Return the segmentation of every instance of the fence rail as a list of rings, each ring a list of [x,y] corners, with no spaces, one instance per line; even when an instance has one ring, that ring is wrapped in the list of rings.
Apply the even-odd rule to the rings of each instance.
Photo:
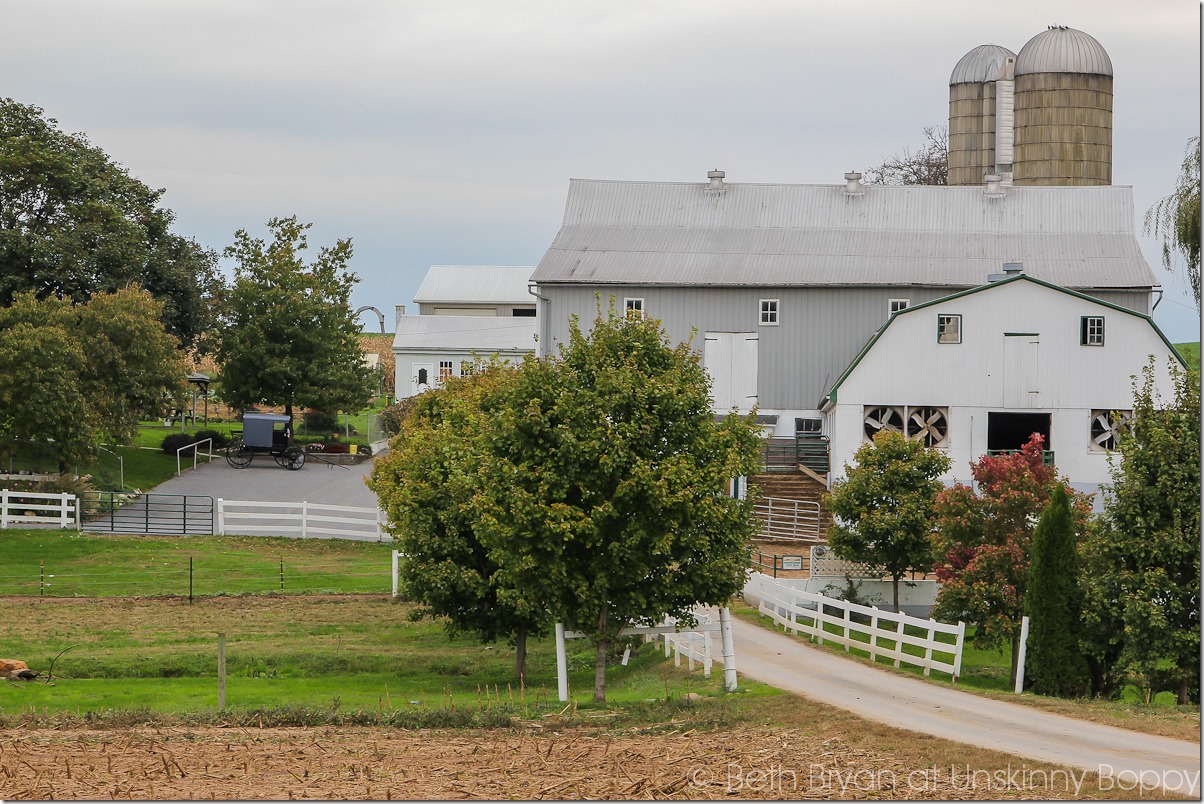
[[[386,536],[382,528],[383,513],[375,508],[332,505],[303,502],[273,502],[225,500],[218,497],[216,531],[218,535],[236,534],[251,535],[266,533],[285,535],[296,535],[302,538],[319,537],[344,537],[382,541]]]
[[[754,515],[759,525],[758,538],[776,541],[798,541],[815,542],[820,540],[821,512],[819,503],[810,501],[766,497],[756,500],[754,507]]]
[[[49,493],[19,492],[8,490],[0,490],[0,528],[8,528],[10,524],[57,525],[61,528],[75,527],[78,521],[78,500],[74,495],[67,493]]]
[[[189,450],[193,450],[194,458],[192,469],[196,469],[199,456],[199,449],[201,444],[208,444],[208,449],[207,456],[210,463],[213,459],[213,438],[207,438],[200,441],[181,447],[177,449],[177,477],[182,476],[181,461],[181,456],[184,451]]]
[[[759,601],[759,610],[787,630],[808,635],[822,644],[826,641],[844,646],[846,650],[856,649],[868,652],[872,660],[884,657],[891,659],[895,667],[905,664],[921,667],[926,677],[933,670],[949,673],[955,682],[960,674],[965,635],[965,622],[953,625],[856,604],[790,587],[760,573],[754,573],[745,588],[745,597]],[[937,638],[941,635],[952,637],[951,643]],[[949,656],[949,661],[938,657]]]

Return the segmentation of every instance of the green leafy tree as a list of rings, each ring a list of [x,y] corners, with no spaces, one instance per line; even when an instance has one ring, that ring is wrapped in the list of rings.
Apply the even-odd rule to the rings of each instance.
[[[1088,667],[1079,646],[1079,559],[1069,497],[1064,487],[1059,483],[1054,489],[1049,502],[1034,533],[1027,591],[1025,598],[1025,614],[1031,619],[1027,645],[1026,676],[1032,679],[1033,690],[1038,693],[1068,697],[1082,696],[1088,685]]]
[[[522,589],[570,628],[590,634],[595,644],[595,701],[605,701],[605,660],[623,628],[672,616],[691,623],[696,604],[723,604],[743,587],[749,558],[745,543],[754,535],[750,500],[733,499],[725,492],[730,478],[756,473],[760,464],[760,442],[753,418],[732,415],[718,422],[711,411],[707,380],[696,353],[686,343],[671,347],[656,321],[620,317],[612,310],[597,317],[588,336],[573,321],[569,342],[556,357],[528,360],[521,366],[507,404],[496,412],[488,451],[479,468],[486,478],[474,500],[480,539],[487,545],[506,589]]]
[[[835,483],[826,501],[831,512],[838,520],[830,530],[829,541],[834,551],[844,559],[881,567],[892,579],[894,609],[899,612],[899,582],[908,571],[918,568],[926,571],[932,564],[931,535],[934,521],[933,506],[936,496],[943,486],[938,478],[950,465],[948,457],[918,441],[909,441],[902,434],[885,431],[876,434],[872,443],[863,444],[855,456],[855,466],[845,465],[846,478]]]
[[[1174,398],[1163,400],[1158,393],[1152,359],[1136,384],[1131,430],[1117,438],[1119,458],[1113,462],[1113,484],[1105,500],[1103,524],[1083,550],[1086,569],[1082,577],[1087,646],[1092,660],[1095,691],[1109,693],[1126,673],[1144,678],[1147,691],[1176,690],[1180,704],[1199,699],[1200,667],[1200,511],[1201,473],[1200,374],[1171,365]]]
[[[352,254],[351,240],[338,240],[334,246],[321,248],[315,260],[307,264],[301,257],[308,246],[305,231],[312,226],[291,217],[271,219],[267,225],[273,239],[269,243],[240,229],[224,254],[237,262],[235,278],[229,294],[217,349],[223,398],[236,407],[258,404],[284,405],[289,416],[297,406],[323,411],[358,410],[369,402],[375,383],[374,371],[366,365],[358,338],[359,327],[349,303],[351,291],[358,278],[346,269]]]
[[[936,617],[952,620],[961,619],[976,625],[972,643],[981,648],[999,647],[1010,643],[1012,650],[1011,682],[1015,683],[1018,636],[1028,581],[1033,530],[1056,485],[1067,485],[1043,459],[1043,437],[1035,433],[1020,452],[984,457],[970,466],[978,490],[959,483],[939,493],[936,502],[937,527],[934,538],[935,574],[942,584],[933,610]],[[1091,507],[1089,495],[1071,492],[1071,509],[1075,532],[1083,532]]]
[[[1201,281],[1200,268],[1201,246],[1201,137],[1190,137],[1173,192],[1147,211],[1145,219],[1145,232],[1162,239],[1162,262],[1167,271],[1172,271],[1175,255],[1180,255],[1185,263],[1189,284],[1198,312],[1201,307]]]
[[[139,418],[150,410],[158,414],[166,400],[184,393],[185,370],[177,340],[166,332],[161,321],[162,304],[136,286],[109,293],[97,293],[84,305],[53,298],[40,299],[31,293],[17,295],[10,306],[0,308],[0,446],[9,449],[27,441],[50,442],[62,468],[92,458],[98,441],[129,443],[133,439]]]
[[[449,633],[473,633],[485,643],[513,637],[516,649],[516,675],[524,677],[527,637],[543,634],[551,623],[549,611],[518,588],[506,587],[499,566],[476,534],[477,520],[470,502],[490,480],[481,470],[491,435],[493,413],[513,387],[514,370],[498,364],[474,376],[448,379],[442,387],[405,400],[409,410],[388,454],[377,460],[367,484],[377,493],[402,557],[399,564],[399,593],[421,604],[420,615],[444,618]]]
[[[54,297],[84,303],[97,293],[112,292],[136,282],[164,303],[160,315],[168,330],[186,347],[194,346],[213,323],[213,299],[221,293],[214,253],[171,232],[173,213],[158,206],[164,191],[150,189],[79,134],[61,133],[55,120],[45,118],[41,109],[0,98],[0,306],[10,305],[18,293],[33,292],[40,298]]]

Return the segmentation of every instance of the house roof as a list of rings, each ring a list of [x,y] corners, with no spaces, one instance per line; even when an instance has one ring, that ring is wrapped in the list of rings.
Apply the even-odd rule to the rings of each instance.
[[[854,285],[977,286],[1006,262],[1020,262],[1028,274],[1068,288],[1151,288],[1157,283],[1140,250],[1135,234],[1132,193],[1130,187],[1006,187],[1001,195],[987,195],[982,187],[868,185],[857,195],[847,194],[845,185],[727,184],[717,191],[702,183],[673,183],[571,180],[563,225],[531,278],[538,283],[740,286]]]
[[[450,303],[534,304],[534,298],[526,291],[534,268],[530,266],[487,266],[433,265],[429,269],[414,298],[415,304]]]
[[[500,317],[416,315],[400,317],[397,321],[393,350],[425,351],[440,350],[475,352],[484,355],[500,352],[527,352],[535,349],[537,319],[533,317]]]
[[[828,395],[826,404],[836,404],[839,387],[883,336],[890,325],[900,316],[914,314],[921,310],[938,305],[944,305],[952,300],[988,291],[1016,282],[1026,281],[1074,297],[1111,310],[1145,320],[1184,368],[1188,367],[1182,356],[1150,316],[1023,274],[1017,275],[952,294],[906,308],[893,313],[887,321],[864,346],[855,358],[837,379]]]

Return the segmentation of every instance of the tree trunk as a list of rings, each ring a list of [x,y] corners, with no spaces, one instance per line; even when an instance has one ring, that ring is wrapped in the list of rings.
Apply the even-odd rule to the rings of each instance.
[[[598,619],[598,636],[596,642],[594,703],[606,703],[605,689],[606,685],[605,676],[606,663],[609,647],[609,638],[606,634],[607,620],[607,606],[603,602]]]
[[[900,577],[896,575],[897,576],[892,576],[893,599],[894,613],[900,613],[899,588]]]
[[[1188,681],[1185,679],[1180,681],[1178,691],[1178,696],[1177,703],[1180,705],[1185,705],[1189,703],[1189,688]]]
[[[1014,690],[1017,676],[1019,645],[1019,635],[1014,633],[1011,639],[1011,656],[1009,682],[1012,689]]]
[[[526,625],[519,625],[516,632],[516,675],[520,680],[524,678],[525,672],[527,629]]]

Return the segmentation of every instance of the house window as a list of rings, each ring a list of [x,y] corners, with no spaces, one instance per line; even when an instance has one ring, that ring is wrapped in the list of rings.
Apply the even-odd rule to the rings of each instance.
[[[643,298],[624,298],[624,305],[625,313],[629,316],[634,316],[638,318],[643,318],[645,309]]]
[[[760,299],[760,325],[777,325],[779,322],[779,299]]]
[[[938,343],[945,344],[961,344],[962,320],[962,316],[959,314],[940,314],[938,317]]]
[[[1096,409],[1091,411],[1090,450],[1095,451],[1111,451],[1116,449],[1117,438],[1129,428],[1132,414],[1132,410],[1112,410]]]
[[[895,313],[908,308],[910,305],[910,300],[905,298],[889,299],[889,314],[893,315]]]
[[[453,366],[452,361],[440,361],[439,368],[439,381],[440,385],[453,376]]]
[[[1081,345],[1090,346],[1104,346],[1104,317],[1100,316],[1083,316],[1081,320],[1080,341]]]
[[[460,366],[460,375],[466,377],[475,374],[475,365],[474,361],[461,361]]]

